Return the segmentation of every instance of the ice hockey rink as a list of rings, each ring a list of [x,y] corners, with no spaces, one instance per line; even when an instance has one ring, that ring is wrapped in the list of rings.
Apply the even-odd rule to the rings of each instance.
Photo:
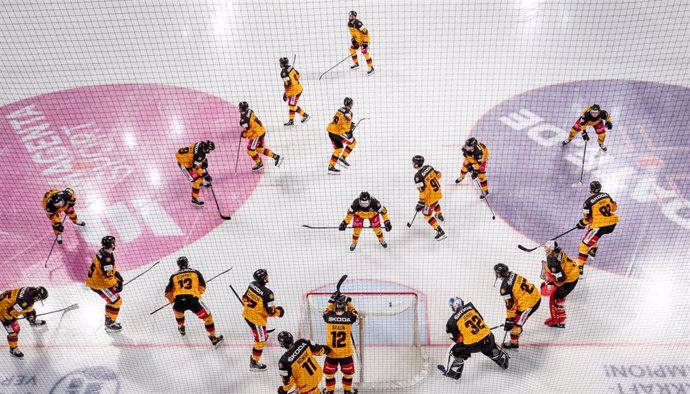
[[[349,275],[342,288],[368,316],[364,328],[354,327],[360,351],[354,385],[363,393],[690,393],[688,236],[690,231],[690,3],[683,1],[543,1],[539,0],[431,1],[142,1],[110,2],[26,0],[0,3],[0,147],[5,196],[0,212],[0,290],[42,285],[51,293],[39,313],[78,303],[78,310],[46,316],[47,325],[36,329],[23,322],[18,344],[26,357],[14,360],[0,344],[0,393],[275,393],[280,383],[277,362],[283,352],[275,338],[282,329],[323,343],[326,329],[319,315],[340,276]],[[494,282],[493,264],[502,263],[539,285],[543,249],[525,254],[516,245],[532,247],[576,225],[593,179],[617,201],[621,220],[614,233],[602,238],[597,256],[566,302],[566,329],[547,328],[548,298],[528,321],[506,371],[479,353],[468,359],[459,381],[439,375],[435,365],[445,363],[450,342],[445,332],[451,295],[473,303],[492,327],[504,323],[505,307]],[[182,254],[207,278],[233,267],[209,284],[203,299],[226,342],[216,350],[209,343],[201,321],[188,313],[186,337],[178,335],[171,307],[149,314],[167,302],[163,291]],[[253,338],[229,285],[243,293],[257,268],[265,268],[284,317],[268,321],[273,332],[262,357],[269,369],[258,374],[248,369]],[[83,284],[92,258],[106,234],[117,237],[116,261],[126,281],[160,263],[123,289],[120,333],[107,334],[103,327],[103,301]],[[370,230],[363,231],[357,250],[350,252],[351,230],[310,230],[301,225],[338,226],[351,202],[364,190],[386,205],[394,228],[385,234],[389,247],[383,250]],[[408,229],[417,199],[411,157],[420,154],[442,174],[445,240],[439,243],[420,215]],[[209,189],[201,190],[206,206],[199,210],[190,205],[190,186],[174,162],[177,149],[208,138],[216,143],[208,164],[221,210],[233,220],[221,221]],[[332,149],[325,128],[346,95],[354,99],[354,120],[365,118],[355,132],[358,144],[341,176],[329,176],[326,170]],[[267,128],[266,145],[286,158],[279,169],[267,158],[262,172],[253,174],[238,122],[238,102],[246,100]],[[56,246],[46,264],[54,237],[40,204],[44,192],[72,186],[84,229],[65,223],[64,244]],[[472,135],[489,146],[488,178],[495,221],[471,179],[455,185],[462,159],[460,147]],[[608,153],[598,151],[593,131],[587,147],[580,137],[564,148],[560,143],[584,107],[595,102],[612,114],[614,127],[607,134]],[[354,72],[346,61],[319,80],[320,75],[349,54],[348,11],[355,10],[370,32],[375,74],[367,77],[364,58]],[[283,128],[287,115],[278,60],[285,55],[301,74],[304,91],[299,103],[312,117],[309,123]],[[575,258],[583,230],[558,239],[568,254]],[[493,331],[499,343],[505,331]],[[336,393],[342,393],[339,373]]]

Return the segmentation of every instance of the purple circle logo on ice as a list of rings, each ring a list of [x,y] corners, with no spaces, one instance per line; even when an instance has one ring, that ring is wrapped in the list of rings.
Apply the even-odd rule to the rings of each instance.
[[[120,384],[118,376],[111,369],[101,366],[94,367],[81,369],[72,372],[65,376],[57,382],[51,390],[49,394],[95,393],[104,394],[120,394]]]
[[[239,112],[236,106],[206,93],[178,87],[143,84],[126,84],[83,87],[36,96],[0,108],[0,132],[3,136],[0,151],[5,159],[0,174],[8,187],[0,218],[0,288],[33,283],[65,284],[84,281],[92,257],[99,248],[101,238],[106,235],[114,235],[118,241],[116,255],[120,270],[126,271],[160,259],[201,238],[222,223],[208,191],[202,190],[202,198],[211,203],[200,211],[191,206],[191,185],[177,165],[175,154],[178,149],[202,140],[214,140],[216,149],[209,157],[209,171],[214,177],[215,191],[224,214],[231,214],[251,195],[260,178],[259,174],[235,174],[229,158],[235,156],[240,133]],[[87,227],[78,228],[65,219],[64,244],[55,246],[46,271],[43,267],[54,239],[50,224],[41,206],[41,199],[46,190],[72,187],[77,194],[76,211]],[[242,160],[250,161],[246,154]]]
[[[615,232],[602,238],[598,255],[591,264],[621,274],[642,276],[654,268],[645,266],[648,261],[681,259],[685,254],[673,249],[682,248],[690,233],[690,104],[690,89],[678,86],[636,81],[612,80],[570,82],[548,86],[525,92],[499,104],[483,116],[470,133],[487,144],[491,152],[488,171],[492,202],[497,212],[507,223],[537,243],[556,235],[574,226],[582,214],[582,204],[589,194],[588,183],[593,180],[600,180],[604,189],[618,202],[620,221]],[[571,127],[586,106],[595,102],[612,114],[613,129],[607,131],[606,142],[608,153],[600,152],[593,128],[587,129],[591,139],[587,145],[579,135],[567,146],[561,145]],[[576,257],[583,231],[576,231],[558,241],[572,257]],[[584,175],[582,185],[578,185],[584,157]]]

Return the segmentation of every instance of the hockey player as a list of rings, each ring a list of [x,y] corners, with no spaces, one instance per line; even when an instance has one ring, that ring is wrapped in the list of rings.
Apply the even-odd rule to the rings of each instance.
[[[446,325],[446,332],[454,343],[449,350],[447,366],[438,365],[438,369],[447,377],[457,380],[461,377],[464,367],[464,362],[474,353],[480,352],[488,357],[503,369],[508,369],[509,356],[497,346],[493,334],[478,311],[471,303],[465,304],[460,297],[451,297],[449,303],[454,314],[450,317]]]
[[[359,198],[354,200],[349,208],[346,216],[339,226],[339,231],[344,231],[354,217],[353,228],[352,243],[350,247],[350,251],[354,251],[356,247],[363,228],[363,221],[368,219],[372,229],[376,235],[382,247],[387,249],[387,243],[385,242],[383,233],[381,229],[381,216],[383,216],[385,231],[389,232],[392,228],[388,215],[387,209],[376,199],[371,197],[369,193],[365,191],[360,194]]]
[[[357,144],[357,142],[353,135],[354,127],[354,123],[352,122],[353,114],[352,112],[353,102],[352,98],[346,97],[342,107],[336,112],[332,120],[327,126],[327,130],[334,150],[329,162],[328,174],[338,175],[341,171],[334,167],[338,161],[346,168],[350,166],[346,159],[351,153]]]
[[[506,317],[504,325],[504,331],[510,331],[510,341],[503,344],[504,349],[519,349],[519,338],[524,328],[522,328],[531,315],[538,310],[541,300],[540,292],[536,290],[535,286],[520,275],[510,271],[507,265],[499,263],[494,266],[494,269],[496,278],[501,280],[500,294],[504,300],[506,308]]]
[[[489,156],[489,151],[485,144],[478,142],[476,138],[472,137],[466,140],[465,146],[462,149],[464,159],[459,177],[455,181],[455,183],[459,183],[463,181],[467,174],[470,170],[472,179],[478,179],[479,181],[482,194],[481,193],[480,199],[484,199],[489,193],[486,171],[486,167]]]
[[[281,78],[283,81],[285,90],[283,96],[283,101],[287,101],[289,108],[289,119],[283,126],[294,126],[294,121],[295,113],[302,115],[301,123],[305,123],[310,119],[310,115],[305,112],[298,104],[299,99],[303,91],[303,88],[299,80],[300,78],[300,73],[290,65],[287,57],[281,57],[279,61],[281,69]]]
[[[187,147],[180,148],[176,154],[177,161],[180,168],[188,179],[192,184],[192,204],[197,207],[202,207],[205,203],[199,199],[200,187],[211,187],[212,178],[206,170],[208,166],[207,154],[215,149],[215,144],[209,140],[207,141],[200,141]]]
[[[278,394],[288,394],[294,385],[297,393],[304,394],[320,394],[318,386],[323,376],[323,372],[319,362],[313,357],[324,355],[330,355],[332,351],[330,347],[315,344],[305,339],[299,339],[295,341],[291,333],[283,331],[278,334],[278,342],[286,351],[279,361],[279,370],[282,380],[282,384],[278,389]]]
[[[442,175],[441,172],[437,171],[430,165],[424,165],[424,157],[417,155],[412,158],[413,167],[418,170],[414,177],[415,184],[419,192],[419,200],[415,208],[417,212],[421,211],[425,219],[429,224],[437,233],[435,237],[436,241],[441,241],[447,237],[444,231],[439,224],[438,221],[444,222],[444,218],[441,211],[440,200],[442,197],[441,185],[439,181]]]
[[[334,394],[335,386],[335,375],[339,364],[343,375],[342,382],[344,394],[357,394],[358,390],[352,388],[352,382],[355,369],[353,358],[352,325],[357,321],[358,317],[354,308],[350,311],[351,300],[345,294],[339,294],[333,303],[329,301],[328,306],[324,312],[323,318],[327,326],[327,337],[329,342],[329,346],[332,350],[326,358],[323,370],[326,375],[326,387],[322,394]],[[333,309],[329,309],[332,305]]]
[[[368,52],[368,48],[370,39],[369,32],[363,24],[357,17],[357,11],[350,11],[349,15],[348,28],[351,38],[350,54],[353,61],[352,69],[357,69],[359,65],[357,50],[360,49],[362,54],[365,58],[369,69],[367,73],[369,75],[374,73],[373,61],[370,54]]]
[[[541,263],[545,265],[545,281],[541,286],[541,294],[545,296],[549,296],[550,317],[544,322],[547,326],[559,328],[565,328],[566,313],[564,305],[567,296],[575,287],[579,279],[579,273],[577,265],[559,246],[556,241],[548,241],[544,246],[547,261]]]
[[[599,146],[602,151],[606,152],[607,148],[604,144],[606,136],[606,129],[612,129],[611,115],[606,111],[601,109],[598,104],[593,104],[584,109],[580,118],[575,122],[570,131],[568,138],[563,141],[561,144],[566,145],[573,140],[577,133],[582,132],[582,139],[589,142],[589,137],[586,131],[586,127],[590,126],[594,127],[596,133]]]
[[[0,294],[0,319],[7,333],[7,339],[9,346],[9,351],[12,356],[16,358],[23,358],[24,354],[18,349],[18,336],[21,329],[18,319],[24,315],[31,326],[41,326],[47,323],[45,321],[36,318],[36,312],[33,308],[35,302],[47,299],[48,293],[44,287],[23,287],[18,289],[8,290]]]
[[[48,217],[52,224],[53,231],[56,237],[56,243],[62,244],[62,234],[64,228],[60,214],[64,211],[74,225],[85,226],[85,221],[80,221],[74,208],[76,201],[76,195],[73,189],[67,188],[61,191],[54,189],[50,190],[44,194],[42,201],[42,205]]]
[[[266,326],[268,317],[283,317],[285,312],[281,306],[275,306],[274,293],[266,287],[268,280],[268,272],[264,269],[257,269],[253,275],[254,281],[250,283],[242,298],[244,306],[243,312],[243,316],[250,327],[254,338],[254,344],[250,361],[250,370],[255,371],[266,370],[266,365],[259,362],[268,337]]]
[[[264,147],[264,139],[266,131],[262,123],[255,114],[253,110],[249,109],[248,103],[243,101],[239,103],[239,108],[241,115],[240,124],[243,129],[242,137],[248,139],[247,150],[248,155],[254,160],[255,166],[251,170],[256,171],[264,167],[260,156],[261,155],[274,159],[276,168],[282,164],[283,158],[269,149]]]
[[[205,281],[202,275],[199,271],[189,268],[189,262],[187,257],[182,256],[177,259],[177,263],[179,270],[171,276],[165,290],[165,296],[172,305],[178,327],[178,331],[183,337],[186,333],[185,324],[185,312],[188,310],[192,312],[200,319],[204,321],[205,327],[212,345],[216,348],[223,340],[223,334],[217,337],[213,318],[210,312],[201,301],[201,297],[205,291],[206,287]]]
[[[117,270],[113,253],[116,246],[116,242],[114,236],[104,236],[101,242],[102,247],[93,258],[92,263],[86,281],[86,286],[103,298],[106,302],[105,311],[105,329],[109,332],[117,332],[122,329],[121,325],[116,321],[119,313],[122,302],[120,293],[123,287],[123,279],[121,275]]]
[[[601,236],[612,233],[619,221],[618,215],[614,214],[617,210],[617,204],[607,193],[601,192],[602,186],[599,181],[592,181],[590,184],[590,190],[591,196],[583,203],[583,218],[576,224],[579,229],[588,228],[580,244],[577,262],[581,276],[583,273],[584,266],[589,256],[595,258],[598,248],[598,242]]]

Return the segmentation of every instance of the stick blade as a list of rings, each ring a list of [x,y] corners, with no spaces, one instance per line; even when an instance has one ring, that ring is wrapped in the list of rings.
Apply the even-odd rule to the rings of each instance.
[[[537,249],[538,248],[529,249],[525,247],[522,245],[518,245],[518,248],[523,251],[526,252],[531,252]]]
[[[342,285],[347,278],[349,276],[346,274],[341,277],[336,286],[336,290],[339,292]]]
[[[226,220],[231,220],[231,216],[225,216],[221,214],[220,216],[222,219],[228,221]]]
[[[66,313],[73,310],[79,309],[79,304],[76,303],[71,305],[66,308],[65,309],[63,313]]]

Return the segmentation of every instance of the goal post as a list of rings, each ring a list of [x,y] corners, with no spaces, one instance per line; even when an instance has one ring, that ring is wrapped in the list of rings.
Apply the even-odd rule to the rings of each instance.
[[[424,341],[420,326],[420,301],[417,292],[407,291],[373,292],[369,291],[354,291],[343,293],[350,297],[361,318],[352,328],[353,339],[356,345],[355,363],[357,368],[354,379],[360,388],[381,389],[409,387],[422,379],[428,370],[428,359],[422,345]],[[315,291],[306,294],[306,326],[307,336],[317,343],[329,345],[326,336],[326,325],[322,316],[332,292]]]

